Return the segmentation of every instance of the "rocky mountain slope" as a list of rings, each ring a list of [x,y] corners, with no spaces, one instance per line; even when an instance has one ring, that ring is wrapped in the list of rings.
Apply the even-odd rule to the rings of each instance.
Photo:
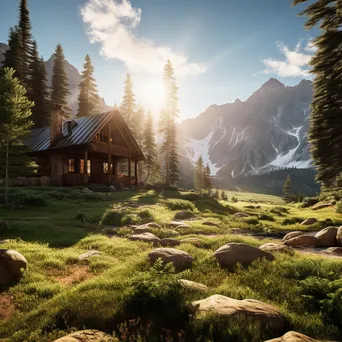
[[[236,178],[240,176],[258,174],[285,167],[308,168],[312,166],[307,138],[310,111],[309,107],[312,99],[312,81],[303,80],[295,87],[287,87],[276,79],[272,78],[244,102],[237,100],[233,103],[221,105],[212,105],[204,112],[195,118],[184,121],[179,128],[181,142],[180,146],[184,146],[184,154],[194,161],[201,154],[205,163],[209,163],[212,173],[222,178]]]
[[[79,91],[78,87],[80,82],[80,74],[78,70],[66,60],[65,63],[65,69],[67,73],[69,85],[69,92],[70,92],[68,100],[68,107],[71,108],[74,115],[77,113],[77,108]],[[52,80],[53,68],[54,55],[53,54],[45,63],[47,69],[48,81],[49,86],[51,87]],[[4,54],[8,47],[6,44],[0,43],[0,66],[4,59]],[[103,98],[102,100],[101,98],[100,111],[103,112],[111,109],[112,107],[107,106]]]

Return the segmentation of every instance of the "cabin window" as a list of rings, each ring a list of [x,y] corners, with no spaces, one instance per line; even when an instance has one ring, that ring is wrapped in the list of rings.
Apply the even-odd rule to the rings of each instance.
[[[91,160],[88,160],[87,163],[87,170],[89,176],[91,173]]]
[[[79,168],[80,172],[79,170],[80,173],[84,173],[85,170],[84,169],[85,166],[84,159],[80,159],[80,163]]]
[[[75,173],[75,167],[76,163],[75,162],[75,158],[69,158],[68,161],[68,172],[71,173]]]
[[[109,141],[109,136],[107,130],[102,130],[95,135],[95,139],[93,139],[97,142],[103,142],[108,143]]]
[[[109,166],[108,162],[103,162],[103,172],[104,174],[108,174],[109,170]]]

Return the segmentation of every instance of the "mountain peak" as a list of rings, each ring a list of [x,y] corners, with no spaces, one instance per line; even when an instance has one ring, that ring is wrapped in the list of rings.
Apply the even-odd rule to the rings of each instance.
[[[262,88],[285,88],[285,85],[278,80],[274,78],[270,78],[267,82],[262,85]]]
[[[238,98],[237,98],[234,103],[234,104],[238,104],[243,102]]]

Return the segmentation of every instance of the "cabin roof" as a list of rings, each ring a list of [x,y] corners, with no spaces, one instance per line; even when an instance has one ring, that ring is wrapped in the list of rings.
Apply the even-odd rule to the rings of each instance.
[[[32,129],[29,136],[25,141],[25,143],[31,150],[31,152],[40,152],[54,150],[58,149],[75,147],[85,145],[91,142],[95,135],[109,122],[111,118],[116,117],[123,124],[123,128],[130,138],[130,146],[129,147],[134,149],[139,160],[143,160],[144,158],[143,154],[131,132],[127,126],[118,110],[114,110],[109,112],[94,115],[86,117],[76,118],[72,120],[71,135],[68,131],[68,121],[63,122],[63,137],[58,140],[52,147],[51,145],[50,130],[50,126]]]

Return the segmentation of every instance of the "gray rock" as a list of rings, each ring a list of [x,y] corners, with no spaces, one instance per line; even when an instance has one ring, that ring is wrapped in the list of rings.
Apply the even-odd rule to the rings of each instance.
[[[317,222],[317,219],[315,218],[309,218],[307,219],[302,222],[301,221],[301,225],[311,225]]]
[[[283,237],[283,241],[286,241],[291,239],[305,234],[305,232],[301,231],[295,231],[291,232],[287,234]]]
[[[191,290],[202,291],[207,291],[208,289],[208,287],[206,285],[199,283],[184,279],[180,279],[179,281],[182,286],[182,287],[187,288]]]
[[[154,222],[150,222],[144,225],[145,226],[149,228],[158,228],[158,229],[162,228],[160,225]]]
[[[327,249],[326,252],[330,254],[333,254],[342,256],[342,247],[331,247]]]
[[[23,255],[18,252],[14,250],[10,250],[0,249],[0,284],[7,284],[16,279],[20,279],[24,273],[27,269],[28,265],[27,261]]]
[[[153,228],[150,228],[146,226],[138,226],[140,227],[136,227],[133,231],[134,236],[135,235],[138,234],[149,233],[153,233]]]
[[[235,213],[234,216],[238,218],[245,218],[251,216],[246,213],[240,212],[237,213]]]
[[[152,243],[155,245],[159,244],[160,240],[160,239],[153,234],[148,232],[140,234],[138,234],[129,236],[128,239],[132,241],[141,241],[145,242]]]
[[[274,260],[274,256],[270,253],[263,251],[256,247],[251,246],[243,243],[229,243],[216,250],[213,256],[218,260],[219,264],[223,267],[231,269],[235,267],[238,263],[244,265],[242,266],[247,266],[251,264],[255,259],[265,258],[271,261]]]
[[[239,300],[216,294],[207,298],[190,303],[197,316],[202,316],[208,314],[216,314],[222,317],[233,317],[237,315],[245,317],[249,321],[259,322],[264,327],[270,326],[272,330],[281,331],[284,329],[284,318],[280,311],[274,307],[260,301],[251,299]]]
[[[294,253],[293,249],[283,244],[269,243],[267,243],[262,245],[258,248],[266,252],[271,252],[269,253],[277,252],[286,254],[290,255],[294,255]]]
[[[290,331],[281,337],[268,340],[263,342],[321,342],[317,340],[302,334],[294,331]]]
[[[340,227],[339,227],[337,231],[336,238],[337,246],[342,247],[342,226]]]
[[[284,243],[287,245],[292,246],[297,246],[312,247],[316,247],[319,245],[319,241],[318,240],[315,236],[307,235],[302,235],[295,237],[285,241]]]
[[[173,265],[177,271],[183,271],[183,270],[191,268],[193,263],[194,259],[190,254],[181,250],[176,249],[172,248],[158,248],[149,253],[149,258],[151,263],[154,263],[157,259],[161,258],[164,264],[169,263],[173,263]]]
[[[65,336],[54,341],[55,342],[108,342],[115,342],[114,338],[107,334],[98,330],[90,329],[88,330],[84,330],[75,332],[71,334]]]
[[[327,227],[318,232],[315,236],[318,240],[320,246],[327,247],[333,247],[337,246],[337,239],[336,241],[337,231],[338,229],[335,227]]]
[[[85,260],[95,256],[99,256],[101,253],[100,251],[96,250],[91,250],[87,252],[82,254],[79,256],[79,260]]]
[[[179,211],[181,212],[177,212],[174,217],[173,220],[177,221],[190,219],[195,218],[195,216],[192,212],[188,211]]]

